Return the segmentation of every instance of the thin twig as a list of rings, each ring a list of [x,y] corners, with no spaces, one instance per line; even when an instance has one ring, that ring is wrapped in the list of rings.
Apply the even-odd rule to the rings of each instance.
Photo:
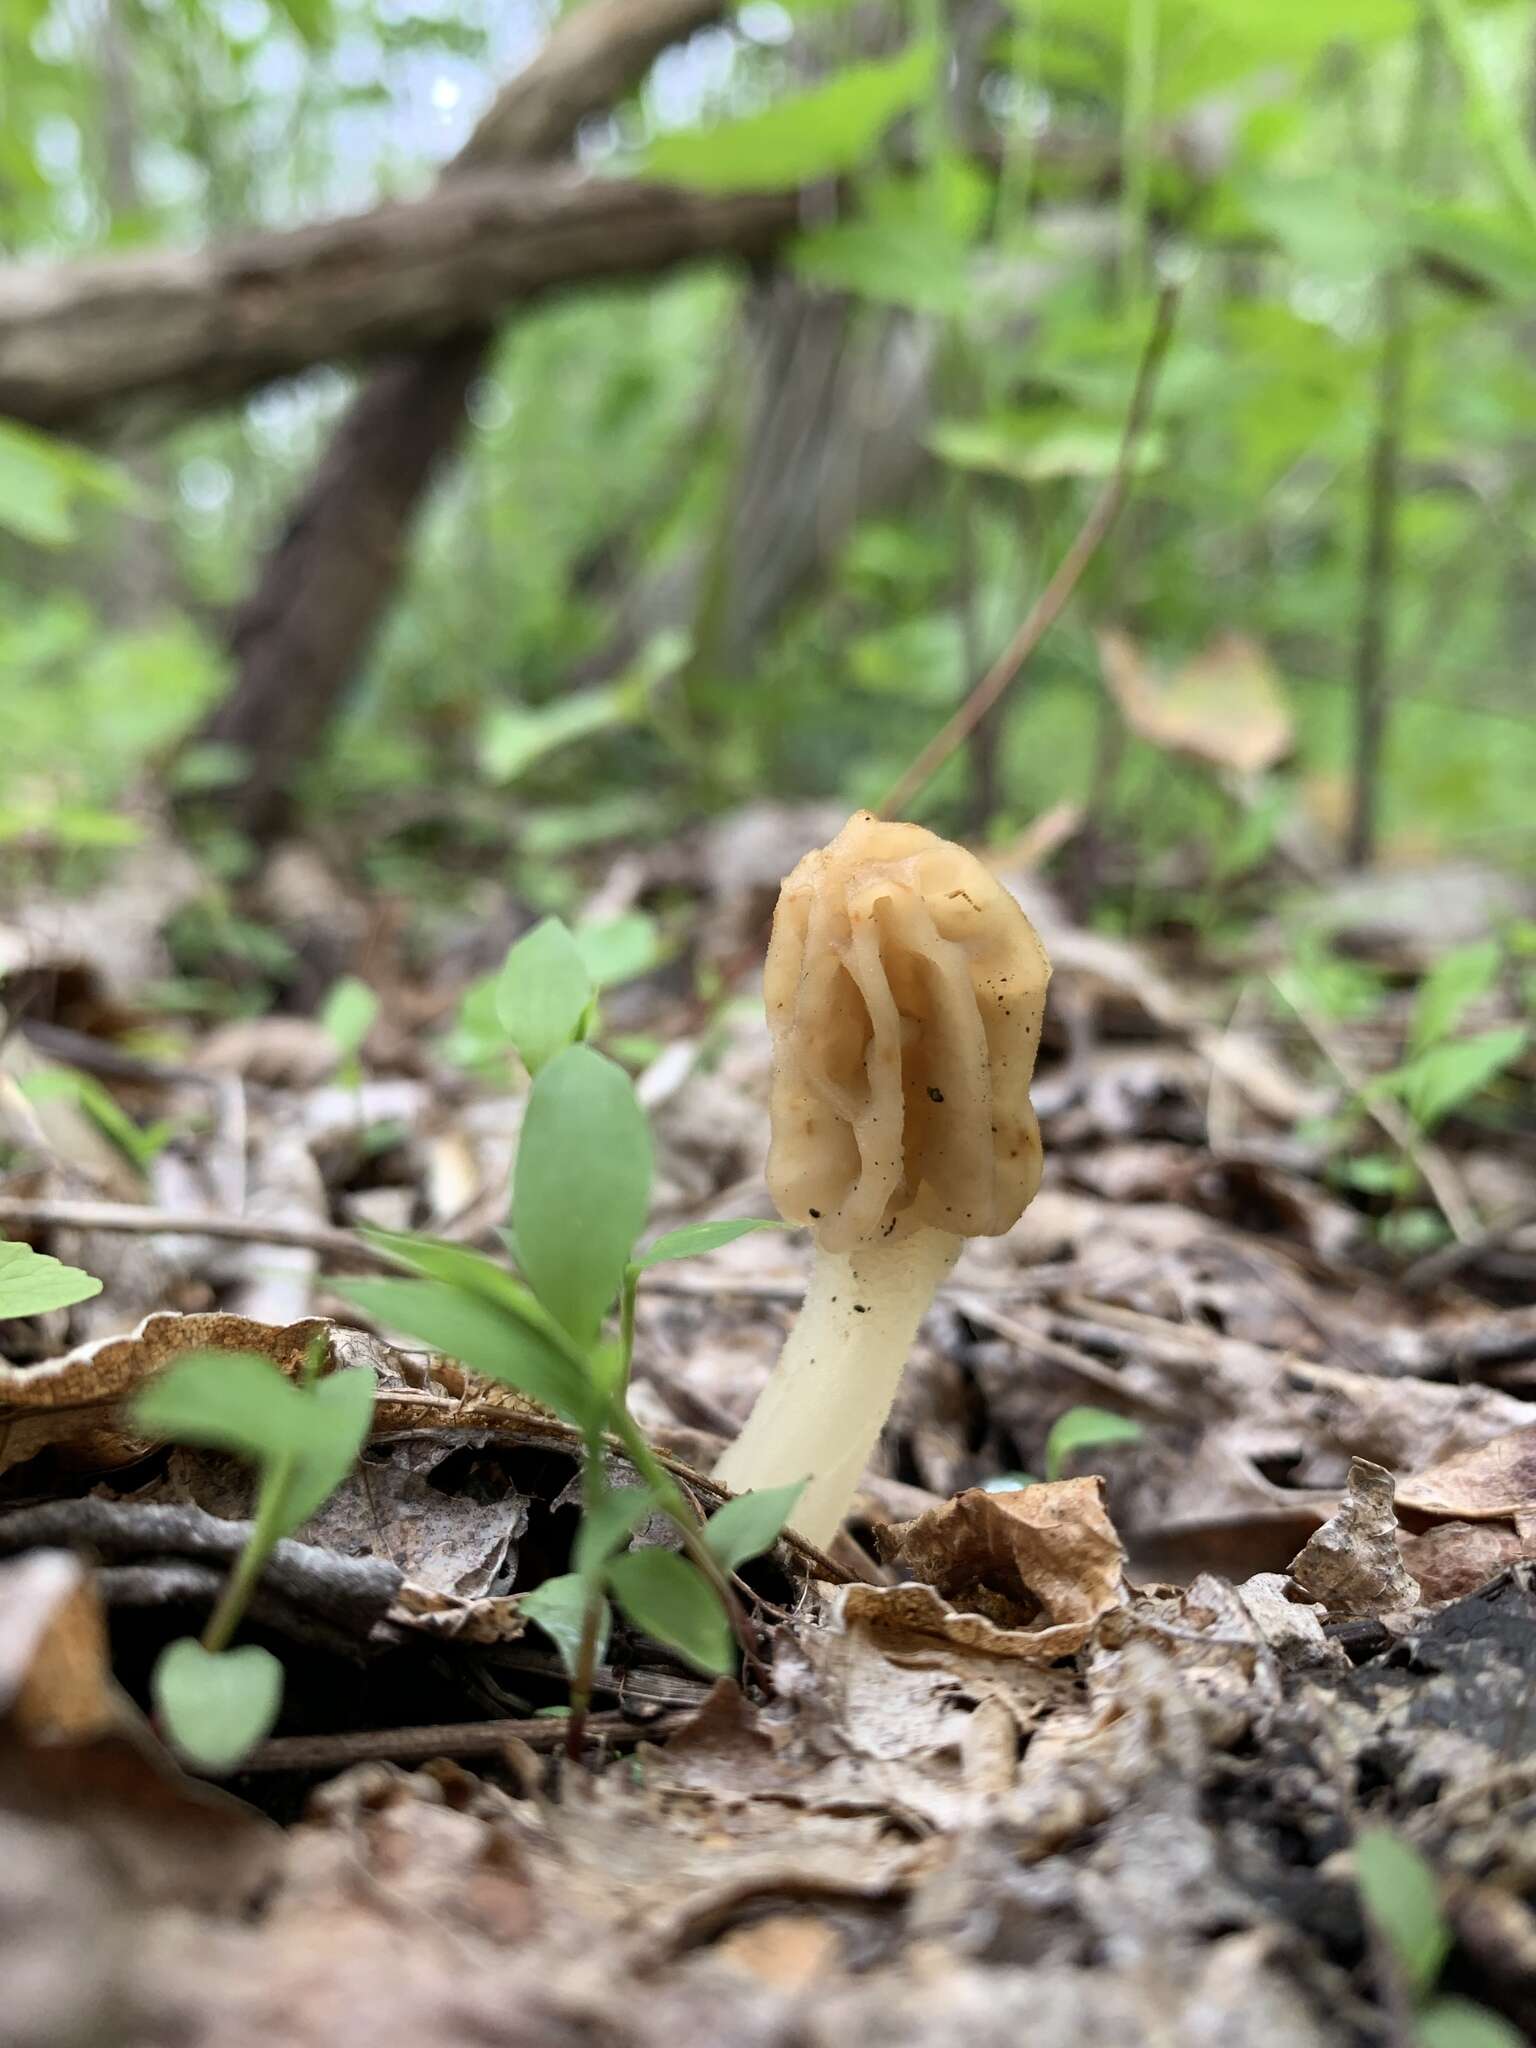
[[[13,1225],[126,1234],[197,1236],[307,1250],[395,1271],[399,1263],[350,1232],[333,1226],[292,1224],[254,1217],[163,1210],[149,1205],[7,1197],[0,1197],[0,1228]]]
[[[280,1737],[261,1743],[239,1767],[241,1772],[304,1771],[340,1768],[363,1761],[422,1761],[440,1756],[477,1757],[502,1755],[515,1740],[536,1751],[560,1749],[566,1739],[566,1717],[562,1716],[346,1732],[329,1735]],[[640,1723],[619,1714],[591,1716],[587,1723],[587,1739],[618,1744],[665,1738],[694,1718],[689,1711]]]
[[[1058,567],[1004,651],[961,706],[890,789],[877,808],[881,817],[901,812],[964,741],[1006,691],[1060,615],[1097,552],[1113,528],[1129,496],[1136,452],[1152,405],[1157,379],[1172,337],[1181,290],[1171,283],[1161,289],[1138,370],[1113,472]]]

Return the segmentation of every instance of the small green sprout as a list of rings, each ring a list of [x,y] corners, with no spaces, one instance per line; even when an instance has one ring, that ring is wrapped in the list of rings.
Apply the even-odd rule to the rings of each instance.
[[[707,1523],[649,1445],[626,1406],[638,1286],[643,1272],[664,1260],[699,1254],[767,1224],[754,1219],[689,1226],[636,1250],[649,1208],[652,1173],[651,1137],[628,1074],[589,1041],[598,1028],[597,983],[580,944],[559,920],[548,917],[511,948],[495,989],[495,1018],[532,1078],[513,1175],[509,1244],[517,1272],[466,1247],[374,1230],[367,1235],[405,1274],[333,1280],[335,1291],[391,1329],[403,1332],[542,1404],[579,1430],[583,1440],[583,1513],[570,1570],[524,1595],[524,1612],[557,1647],[572,1682],[567,1754],[579,1758],[596,1669],[605,1656],[615,1605],[632,1624],[708,1675],[733,1668],[737,1643],[750,1658],[756,1651],[730,1580],[740,1565],[775,1542],[801,1489],[771,1488],[728,1503]],[[614,1488],[604,1468],[609,1442],[616,1442],[640,1484]],[[635,1529],[655,1516],[670,1526],[670,1543],[627,1547]]]
[[[1385,1827],[1371,1827],[1358,1834],[1354,1847],[1355,1876],[1367,1914],[1382,1939],[1413,2013],[1413,2030],[1417,2048],[1519,2048],[1524,2037],[1498,2015],[1468,2000],[1437,1995],[1436,1989],[1454,1940],[1442,1907],[1438,1880],[1429,1865],[1400,1835]]]
[[[151,1683],[157,1709],[172,1740],[189,1760],[211,1773],[229,1771],[268,1733],[280,1709],[284,1676],[278,1659],[261,1646],[228,1647],[275,1546],[316,1512],[351,1469],[372,1421],[375,1377],[366,1366],[320,1375],[328,1343],[323,1331],[311,1342],[296,1385],[267,1359],[254,1354],[207,1352],[187,1357],[152,1381],[133,1403],[133,1419],[147,1434],[227,1451],[254,1464],[260,1476],[252,1530],[199,1639],[183,1638],[169,1645],[156,1664]]]

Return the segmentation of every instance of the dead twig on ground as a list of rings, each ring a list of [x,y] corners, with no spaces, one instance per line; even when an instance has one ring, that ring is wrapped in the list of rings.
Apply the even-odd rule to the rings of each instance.
[[[554,1751],[564,1744],[567,1722],[562,1714],[547,1717],[343,1732],[330,1735],[277,1737],[260,1744],[240,1766],[241,1772],[301,1772],[334,1770],[365,1761],[423,1762],[438,1757],[497,1757],[515,1743],[536,1751]],[[590,1743],[623,1744],[662,1739],[679,1730],[693,1718],[691,1711],[638,1721],[618,1713],[589,1716],[585,1732]]]

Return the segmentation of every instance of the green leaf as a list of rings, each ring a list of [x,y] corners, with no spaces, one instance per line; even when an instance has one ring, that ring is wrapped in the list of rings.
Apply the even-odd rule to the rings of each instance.
[[[807,1481],[799,1481],[783,1486],[761,1489],[725,1502],[707,1521],[703,1539],[712,1554],[725,1572],[734,1571],[740,1564],[770,1548],[782,1532]]]
[[[651,1139],[630,1079],[612,1062],[586,1046],[573,1046],[558,1054],[537,1074],[526,1110],[514,1168],[512,1216],[522,1270],[541,1301],[581,1345],[590,1345],[619,1291],[626,1263],[647,1214],[651,1173]]]
[[[1070,478],[1108,478],[1118,465],[1124,430],[1118,425],[1064,422],[1056,409],[997,414],[989,419],[971,421],[951,420],[937,422],[926,436],[928,446],[945,461],[960,469],[995,473],[1029,483]],[[1134,453],[1132,468],[1138,475],[1157,467],[1167,458],[1164,438],[1155,432],[1142,437]]]
[[[812,281],[880,302],[897,304],[939,315],[964,313],[976,296],[969,257],[987,207],[988,189],[983,175],[963,159],[950,159],[922,177],[871,181],[862,191],[858,215],[803,234],[792,250],[793,267]]]
[[[304,1453],[310,1426],[310,1409],[303,1395],[270,1360],[256,1354],[209,1351],[188,1356],[154,1378],[133,1400],[131,1411],[136,1425],[154,1436],[228,1451],[263,1464]]]
[[[34,544],[57,547],[68,545],[75,537],[74,507],[79,497],[92,495],[120,503],[131,502],[137,494],[130,478],[100,458],[10,421],[0,420],[0,528]]]
[[[434,1238],[363,1226],[360,1233],[366,1240],[424,1277],[441,1281],[463,1293],[479,1297],[523,1321],[557,1350],[570,1355],[574,1350],[569,1337],[523,1282],[495,1261],[468,1247]],[[517,1254],[508,1233],[504,1233],[514,1260]]]
[[[357,977],[344,976],[331,987],[319,1016],[319,1022],[335,1043],[344,1060],[356,1058],[378,1014],[379,1000],[373,989]]]
[[[573,693],[537,707],[502,705],[489,712],[479,736],[478,755],[481,771],[488,780],[502,786],[513,783],[544,756],[579,739],[632,722],[644,712],[644,695],[621,683]]]
[[[25,1243],[0,1240],[0,1319],[35,1315],[70,1306],[101,1293],[102,1282],[79,1269],[66,1265],[50,1255],[41,1254]]]
[[[1045,1446],[1046,1478],[1051,1481],[1058,1479],[1071,1456],[1077,1451],[1105,1444],[1139,1440],[1144,1433],[1139,1423],[1109,1411],[1082,1405],[1067,1411],[1053,1424]]]
[[[329,1282],[333,1290],[387,1327],[406,1334],[488,1378],[506,1384],[579,1426],[585,1421],[594,1401],[591,1386],[575,1363],[524,1321],[489,1301],[433,1280],[338,1278]]]
[[[29,1101],[67,1100],[76,1104],[140,1172],[146,1171],[175,1133],[175,1126],[163,1120],[145,1129],[126,1113],[110,1090],[92,1076],[63,1067],[43,1070],[28,1076],[20,1085]]]
[[[703,1255],[754,1232],[766,1229],[788,1229],[792,1227],[779,1219],[749,1218],[705,1222],[682,1226],[659,1237],[634,1260],[636,1271],[644,1271],[660,1263]]]
[[[607,1560],[653,1507],[653,1496],[645,1487],[624,1487],[607,1491],[600,1503],[584,1515],[573,1550],[573,1561],[578,1575],[588,1579],[600,1574]]]
[[[157,1661],[150,1684],[156,1709],[177,1749],[200,1768],[218,1773],[232,1769],[271,1730],[280,1709],[284,1679],[283,1665],[271,1652],[255,1644],[216,1653],[207,1651],[192,1637],[171,1642]]]
[[[284,1533],[291,1533],[316,1513],[353,1468],[371,1426],[377,1389],[375,1375],[369,1367],[361,1365],[324,1375],[311,1389],[299,1391],[304,1411],[304,1442],[284,1480],[278,1518]]]
[[[576,1676],[589,1589],[580,1574],[574,1572],[550,1579],[520,1598],[520,1609],[555,1645],[570,1676]],[[596,1654],[598,1663],[604,1658],[611,1632],[611,1611],[606,1599],[602,1599]]]
[[[703,1672],[718,1676],[734,1669],[734,1644],[728,1620],[712,1587],[689,1562],[664,1549],[650,1548],[618,1556],[608,1567],[608,1583],[619,1605],[632,1624],[658,1642],[670,1647]]]
[[[1528,2037],[1498,2015],[1470,2001],[1458,1998],[1433,1999],[1418,2015],[1415,2030],[1418,2048],[1528,2048]]]
[[[558,918],[546,918],[509,950],[497,987],[496,1003],[499,1020],[531,1075],[537,1075],[548,1062],[577,1038],[594,991],[591,978],[571,933]]]
[[[641,912],[631,912],[603,923],[576,927],[571,935],[595,988],[599,990],[633,979],[654,967],[665,953],[655,920]]]
[[[1420,1129],[1430,1130],[1451,1111],[1477,1095],[1524,1054],[1529,1035],[1524,1026],[1507,1026],[1433,1047],[1377,1083],[1400,1095]]]
[[[1420,1054],[1455,1031],[1468,1007],[1493,986],[1500,971],[1502,954],[1498,942],[1492,939],[1451,949],[1436,962],[1421,983],[1416,1000],[1410,1040],[1411,1051]]]
[[[1407,257],[1414,243],[1412,226],[1399,188],[1388,179],[1337,171],[1304,173],[1287,179],[1255,178],[1233,183],[1229,198],[1261,232],[1273,237],[1299,267],[1319,276],[1349,282],[1369,278]]]
[[[700,131],[682,131],[656,139],[645,154],[641,169],[654,178],[704,191],[779,190],[847,173],[867,159],[892,121],[924,98],[931,88],[936,64],[935,44],[922,39],[895,56],[846,67],[812,89],[785,98],[766,110]]]
[[[1451,1945],[1451,1934],[1441,1906],[1438,1881],[1430,1867],[1408,1843],[1388,1828],[1372,1827],[1360,1832],[1353,1847],[1357,1883],[1370,1917],[1389,1944],[1416,2000],[1422,1998],[1435,1986]]]

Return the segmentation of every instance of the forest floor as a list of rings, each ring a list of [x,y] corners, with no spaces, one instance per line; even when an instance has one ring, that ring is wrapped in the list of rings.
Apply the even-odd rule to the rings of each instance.
[[[1358,1024],[1269,1001],[1262,934],[1241,978],[1205,967],[1187,932],[1141,947],[1074,926],[1036,874],[1010,873],[1056,964],[1038,1088],[1047,1181],[1012,1234],[971,1243],[925,1324],[881,1457],[831,1558],[786,1541],[742,1576],[771,1682],[709,1682],[623,1628],[608,1649],[583,1764],[563,1760],[562,1666],[518,1603],[570,1561],[579,1455],[571,1430],[507,1394],[358,1324],[325,1277],[369,1263],[358,1225],[425,1230],[495,1247],[523,1099],[511,1080],[446,1059],[440,1034],[467,979],[495,966],[513,931],[473,933],[424,972],[390,948],[388,911],[335,894],[296,856],[289,929],[299,955],[340,943],[383,1000],[355,1074],[313,1018],[287,1015],[183,1030],[177,1050],[141,1050],[169,862],[79,906],[44,905],[0,930],[12,1024],[0,1066],[0,1227],[103,1278],[95,1300],[6,1327],[0,1378],[0,1944],[11,2047],[385,2043],[928,2048],[928,2044],[1450,2044],[1536,2021],[1536,1130],[1451,1119],[1424,1140],[1374,1098],[1377,1151],[1408,1149],[1421,1203],[1456,1226],[1448,1247],[1411,1261],[1384,1243],[1390,1200],[1339,1182],[1336,1115],[1402,1043],[1393,998]],[[289,1689],[281,1730],[220,1787],[181,1771],[142,1715],[153,1657],[216,1597],[252,1487],[232,1460],[136,1438],[121,1403],[168,1359],[195,1348],[258,1349],[293,1371],[319,1318],[335,1317],[335,1356],[375,1366],[381,1393],[365,1460],[268,1573],[248,1633],[283,1654]],[[772,818],[618,864],[586,908],[612,920],[668,888],[695,896],[683,956],[610,994],[606,1029],[649,1044],[638,1081],[658,1147],[656,1224],[766,1213],[768,1039],[751,985],[707,1006],[686,963],[751,953],[775,881],[821,824]],[[648,1278],[639,1302],[634,1413],[696,1492],[775,1358],[804,1277],[804,1244],[768,1231]],[[1489,877],[1443,874],[1433,886],[1359,885],[1336,902],[1332,946],[1408,990],[1438,954],[1487,930]],[[1386,1828],[1435,1874],[1428,1902],[1399,1886],[1409,1932],[1361,1906],[1359,1838]],[[173,1134],[135,1162],[103,1134],[101,1103],[35,1083],[61,1065],[85,1072],[129,1118]]]

